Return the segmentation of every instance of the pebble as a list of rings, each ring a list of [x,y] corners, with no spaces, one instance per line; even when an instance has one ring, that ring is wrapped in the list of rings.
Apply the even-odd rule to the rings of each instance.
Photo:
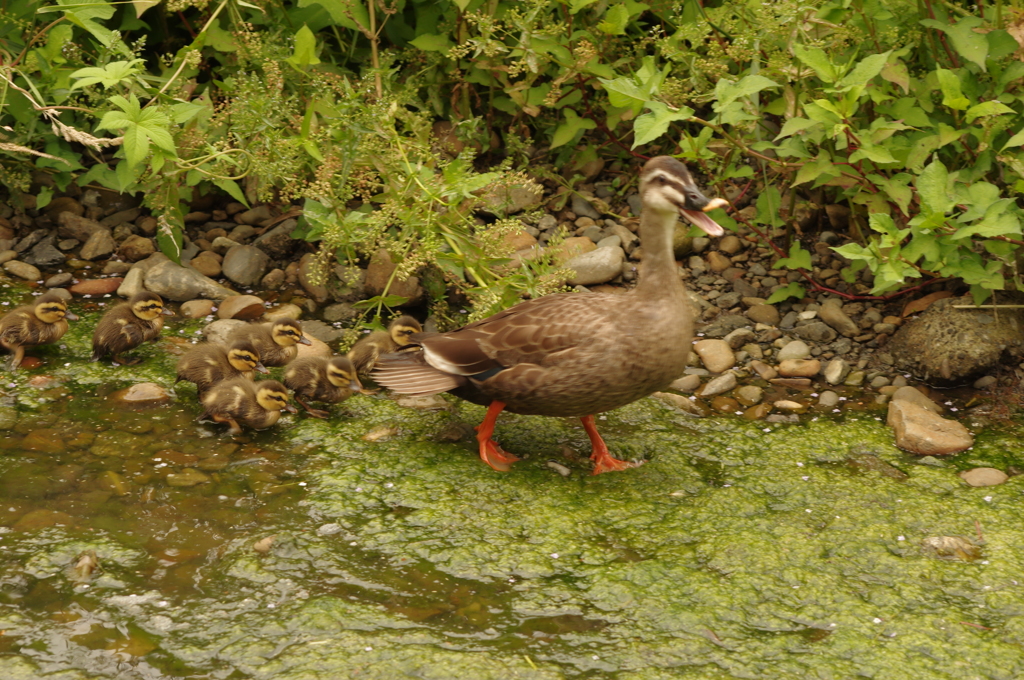
[[[803,341],[796,340],[785,344],[776,357],[779,362],[783,362],[789,360],[800,360],[805,359],[810,356],[810,347]]]
[[[211,278],[220,276],[222,273],[222,268],[221,263],[217,255],[211,251],[203,251],[189,261],[188,266],[194,269],[203,275]]]
[[[564,264],[565,267],[574,271],[575,275],[568,280],[569,285],[592,285],[608,282],[620,275],[625,253],[620,246],[599,247],[592,251],[575,256]]]
[[[749,408],[743,413],[743,417],[748,420],[760,420],[765,418],[770,414],[772,407],[770,404],[764,403],[760,403]]]
[[[734,413],[740,408],[740,404],[736,399],[722,395],[719,395],[712,398],[710,405],[713,410],[724,413]]]
[[[858,387],[862,385],[866,377],[866,373],[861,370],[853,370],[849,374],[843,382],[844,385],[850,387]]]
[[[787,359],[780,362],[777,370],[782,377],[811,377],[815,376],[820,372],[821,362],[816,359]]]
[[[701,386],[701,377],[698,375],[687,375],[674,381],[669,387],[674,390],[682,392],[694,392]]]
[[[827,301],[819,310],[819,316],[823,322],[827,324],[837,332],[847,337],[853,337],[859,334],[860,331],[857,325],[842,309],[840,305],[837,301]]]
[[[174,263],[168,260],[152,266],[145,273],[145,288],[159,294],[166,300],[185,301],[200,298],[222,299],[236,293],[194,270]]]
[[[202,330],[202,334],[209,342],[223,345],[227,344],[227,338],[232,332],[241,327],[247,326],[247,322],[236,319],[220,319],[207,324]],[[300,349],[303,346],[299,345]]]
[[[760,378],[767,380],[771,380],[777,377],[778,373],[775,368],[759,360],[755,360],[750,362],[750,368],[756,372]]]
[[[747,385],[737,388],[734,393],[737,400],[745,406],[751,406],[760,403],[763,398],[764,390],[760,387],[753,385]]]
[[[334,355],[329,346],[317,338],[308,336],[304,336],[310,341],[310,345],[301,344],[297,345],[298,352],[296,358],[300,359],[308,357],[324,357],[329,358]]]
[[[284,303],[275,307],[267,309],[263,317],[263,321],[272,321],[281,318],[301,319],[304,310],[297,305],[292,303]]]
[[[262,317],[266,310],[263,299],[253,295],[233,295],[224,298],[218,306],[217,313],[219,319],[230,319],[253,320]]]
[[[704,397],[712,396],[724,393],[736,387],[737,383],[736,373],[728,372],[715,378],[708,382],[701,391],[700,395]]]
[[[237,245],[228,249],[221,265],[224,276],[240,286],[254,286],[261,280],[266,273],[270,262],[269,256],[258,247],[250,245]]]
[[[732,265],[731,260],[723,254],[717,251],[710,251],[706,258],[709,268],[716,273],[722,273]]]
[[[832,359],[826,366],[824,373],[824,377],[827,383],[832,385],[836,385],[842,382],[850,372],[850,367],[846,361],[838,357]]]
[[[667,392],[655,392],[650,396],[692,415],[699,416],[707,415],[705,413],[697,403],[683,396]]]
[[[722,339],[729,344],[730,348],[736,350],[756,341],[756,335],[752,330],[745,328],[740,328],[731,332]]]
[[[190,487],[209,482],[211,477],[194,468],[185,468],[179,473],[169,473],[165,479],[168,485],[174,487]]]
[[[991,375],[987,375],[978,379],[973,383],[973,387],[980,390],[985,389],[994,385],[997,383],[997,378]]]
[[[18,260],[9,260],[3,263],[3,267],[7,272],[24,280],[29,281],[36,281],[41,279],[42,275],[39,269],[32,265]]]
[[[213,313],[216,303],[212,300],[198,299],[182,303],[179,309],[180,316],[191,319],[196,319],[205,317]]]
[[[920,455],[943,456],[957,453],[971,447],[974,441],[968,430],[959,422],[943,418],[914,399],[900,398],[902,390],[913,390],[908,387],[897,392],[889,403],[887,423],[894,431],[897,446],[912,453]]]
[[[824,408],[835,408],[840,402],[840,396],[835,392],[830,390],[826,390],[819,395],[818,405]]]
[[[713,373],[721,373],[735,366],[735,356],[733,350],[726,341],[717,339],[700,340],[693,345],[694,352],[698,355],[706,368]]]
[[[1007,474],[1000,470],[988,467],[981,467],[963,471],[959,475],[969,486],[978,487],[996,486],[1005,483],[1009,478]]]
[[[83,259],[88,260],[104,259],[116,251],[117,245],[108,229],[102,227],[91,234],[91,235],[81,248],[78,255]]]
[[[75,295],[102,295],[115,293],[121,285],[124,279],[119,277],[111,277],[103,279],[89,279],[80,281],[70,286],[67,290]]]
[[[70,284],[73,280],[73,275],[69,272],[62,272],[49,277],[44,282],[44,286],[48,288],[55,288],[64,287]]]
[[[778,400],[773,403],[774,407],[779,409],[789,411],[801,411],[806,409],[805,405],[799,402],[788,400]]]
[[[806,340],[821,343],[828,343],[833,341],[837,336],[836,331],[824,323],[820,322],[813,322],[803,326],[798,326],[793,329],[793,333]]]
[[[772,326],[776,326],[780,324],[780,314],[778,310],[775,306],[766,304],[754,304],[747,309],[745,313],[748,318],[757,323],[762,323]]]
[[[152,239],[137,235],[130,235],[123,241],[118,249],[118,253],[126,260],[133,262],[139,261],[148,257],[155,252],[155,246]]]
[[[134,384],[127,388],[115,392],[107,398],[113,401],[129,405],[155,405],[169,402],[171,398],[170,394],[164,387],[152,382]]]

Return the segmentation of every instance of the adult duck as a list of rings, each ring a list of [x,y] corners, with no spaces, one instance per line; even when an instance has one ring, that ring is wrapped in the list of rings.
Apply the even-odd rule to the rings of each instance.
[[[618,408],[666,387],[683,374],[691,348],[692,332],[691,309],[673,256],[672,237],[679,214],[714,237],[724,232],[705,212],[728,204],[723,198],[709,199],[700,191],[686,167],[673,157],[661,156],[648,161],[640,174],[640,194],[643,202],[639,230],[643,249],[637,287],[625,294],[557,294],[523,302],[505,311],[450,332],[413,334],[409,340],[423,352],[401,352],[381,356],[372,377],[379,383],[403,394],[426,395],[449,391],[460,398],[489,407],[477,435],[481,459],[496,470],[505,471],[518,458],[502,450],[491,438],[498,414],[505,409],[518,414],[580,418],[591,441],[594,474],[623,469],[636,465],[612,457],[596,429],[594,414]]]

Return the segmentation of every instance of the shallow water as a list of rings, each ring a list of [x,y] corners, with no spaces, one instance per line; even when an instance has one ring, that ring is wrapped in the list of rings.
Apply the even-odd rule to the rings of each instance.
[[[444,410],[424,412],[403,408],[382,395],[355,398],[335,408],[329,423],[293,415],[271,430],[233,439],[211,424],[200,424],[193,388],[179,385],[172,404],[135,411],[115,404],[107,395],[136,381],[172,386],[175,353],[200,323],[170,324],[167,341],[138,350],[147,362],[135,368],[85,362],[95,309],[58,346],[29,352],[45,360],[41,368],[4,378],[0,416],[0,678],[271,678],[285,680],[343,678],[845,678],[1015,678],[1024,674],[1024,586],[1021,476],[995,488],[968,489],[955,472],[978,465],[1021,467],[1020,427],[988,422],[973,450],[942,462],[911,457],[894,448],[881,410],[868,407],[836,415],[808,413],[800,424],[770,425],[729,416],[695,420],[649,398],[613,413],[599,424],[614,455],[649,461],[638,469],[592,477],[586,474],[587,439],[578,421],[502,415],[494,437],[513,453],[530,456],[502,475],[479,463],[470,436],[484,409],[451,401]],[[945,556],[925,548],[924,541],[941,536],[962,537]],[[100,566],[74,568],[91,549]],[[573,471],[567,479],[545,464],[555,460]]]

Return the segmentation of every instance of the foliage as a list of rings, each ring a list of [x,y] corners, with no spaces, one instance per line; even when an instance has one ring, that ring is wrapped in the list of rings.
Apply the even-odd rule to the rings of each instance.
[[[726,181],[760,185],[755,215],[732,215],[779,252],[778,266],[810,270],[810,254],[795,240],[780,248],[798,193],[853,207],[851,242],[836,251],[850,262],[843,274],[855,294],[857,272],[867,266],[874,273],[873,295],[890,294],[914,279],[961,278],[981,301],[994,290],[1020,287],[1021,214],[1013,195],[1024,190],[1024,116],[1021,12],[907,0],[660,2],[416,0],[400,3],[354,0],[291,0],[259,6],[243,0],[141,0],[128,4],[12,0],[4,6],[0,32],[0,179],[16,202],[37,194],[37,207],[73,183],[141,194],[161,222],[160,245],[172,258],[179,253],[188,203],[215,189],[243,202],[303,203],[306,212],[298,235],[323,242],[321,261],[365,259],[382,247],[403,260],[396,277],[420,271],[439,310],[450,300],[451,284],[487,311],[558,287],[560,275],[550,257],[508,268],[507,219],[483,225],[475,215],[479,195],[530,180],[518,172],[547,162],[572,187],[585,163],[601,157],[634,163],[636,155],[676,154],[714,180],[722,193]],[[386,292],[365,305],[377,313],[401,301]],[[447,121],[458,150],[438,139],[437,120]],[[775,290],[774,300],[805,294],[801,284]],[[740,227],[723,213],[715,219]]]

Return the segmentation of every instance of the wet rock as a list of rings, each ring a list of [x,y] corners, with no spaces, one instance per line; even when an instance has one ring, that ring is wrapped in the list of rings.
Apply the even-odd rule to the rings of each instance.
[[[701,383],[701,377],[698,375],[687,375],[674,381],[669,387],[672,389],[683,392],[693,392],[699,388]]]
[[[854,387],[858,387],[862,385],[866,377],[866,373],[861,370],[853,370],[849,374],[843,382],[844,386]]]
[[[66,513],[47,509],[38,509],[29,512],[24,515],[15,522],[12,528],[15,531],[32,532],[45,528],[53,526],[72,526],[74,523],[74,518]]]
[[[811,380],[807,378],[786,378],[781,377],[769,379],[769,382],[774,385],[789,387],[796,389],[807,390],[811,388]]]
[[[288,257],[297,243],[290,235],[297,228],[297,221],[290,218],[257,238],[252,245],[261,250],[274,259],[279,260]]]
[[[819,398],[818,405],[824,408],[833,408],[839,404],[840,398],[836,392],[830,390],[826,390],[820,394]]]
[[[103,279],[92,279],[82,280],[66,289],[73,294],[82,296],[86,295],[93,296],[109,294],[116,292],[123,283],[124,279],[119,277],[111,277]]]
[[[969,486],[978,487],[996,486],[1005,483],[1009,478],[1007,474],[1000,470],[988,467],[981,467],[963,471],[959,475]]]
[[[65,262],[66,256],[58,249],[53,244],[48,238],[47,242],[40,243],[33,247],[24,260],[33,265],[43,267],[51,267],[59,265]]]
[[[83,215],[85,210],[83,205],[73,197],[63,196],[52,199],[44,209],[47,216],[54,221],[58,221],[62,213],[69,212],[77,216]]]
[[[62,272],[49,277],[44,281],[44,286],[48,288],[55,288],[67,286],[73,281],[73,275],[68,272]]]
[[[753,406],[745,411],[744,410],[743,417],[747,420],[760,420],[765,418],[770,414],[772,407],[770,404],[762,403]]]
[[[756,372],[761,379],[770,380],[777,377],[778,373],[774,368],[759,360],[755,360],[750,362],[750,368]]]
[[[571,201],[571,207],[573,212],[578,216],[584,216],[596,220],[601,219],[602,215],[592,204],[588,199],[577,193],[573,193]]]
[[[0,406],[0,431],[4,431],[12,429],[17,424],[18,418],[18,413],[17,409],[11,406]]]
[[[837,357],[832,359],[827,365],[824,372],[824,377],[827,382],[832,385],[839,385],[846,377],[850,371],[850,367],[845,360]]]
[[[722,375],[715,378],[708,382],[701,391],[700,395],[704,397],[712,396],[724,393],[736,387],[737,383],[737,379],[735,374],[731,372],[727,372]]]
[[[208,248],[217,254],[223,255],[231,249],[240,245],[238,242],[224,236],[218,236],[213,240],[212,244]]]
[[[731,332],[723,338],[734,351],[756,340],[756,335],[752,330],[745,328],[740,328]]]
[[[827,343],[833,341],[836,337],[836,331],[826,324],[822,322],[815,322],[803,326],[799,326],[793,329],[793,333],[806,340],[819,343]]]
[[[579,255],[566,262],[564,266],[574,271],[575,275],[567,281],[571,285],[593,285],[607,282],[618,276],[621,272],[621,266],[626,254],[620,246],[597,248],[590,252]]]
[[[232,295],[223,299],[217,308],[217,314],[220,319],[232,319],[251,320],[260,318],[264,315],[266,308],[263,300],[257,296],[249,295]]]
[[[171,400],[171,396],[165,388],[155,383],[147,382],[134,384],[127,388],[115,392],[108,397],[111,401],[131,406],[146,406],[164,404]]]
[[[892,396],[893,400],[900,400],[914,403],[935,413],[941,415],[943,411],[942,407],[937,404],[915,388],[911,387],[904,387],[896,390]]]
[[[204,276],[212,278],[222,275],[222,268],[219,256],[211,251],[201,251],[198,255],[189,261],[188,266],[194,269]]]
[[[795,412],[801,412],[806,410],[806,406],[799,402],[791,400],[778,400],[773,403],[774,407],[780,410]]]
[[[810,347],[804,342],[797,340],[787,344],[778,352],[777,359],[779,361],[796,360],[805,359],[810,356]]]
[[[981,548],[969,539],[962,536],[935,536],[925,538],[922,542],[922,546],[928,551],[939,557],[957,559],[969,562],[979,559],[982,555]]]
[[[894,429],[897,446],[912,453],[935,456],[950,455],[965,450],[973,445],[973,438],[965,427],[958,422],[945,419],[914,401],[894,397],[888,407],[887,424]]]
[[[712,398],[710,403],[712,410],[723,413],[736,413],[740,408],[740,404],[736,399],[722,395],[717,395]]]
[[[236,293],[194,270],[174,263],[170,261],[165,261],[152,267],[145,273],[145,285],[146,289],[159,294],[168,300],[179,301],[185,301],[202,297],[216,299],[222,299]]]
[[[561,265],[579,255],[594,251],[597,247],[593,241],[585,237],[571,237],[564,240],[558,247],[554,249],[553,256],[555,261]]]
[[[13,250],[5,250],[0,253],[0,264],[3,264],[9,261],[15,260],[18,256],[17,252]]]
[[[736,329],[745,327],[750,325],[750,320],[743,316],[735,314],[727,314],[715,318],[712,322],[702,329],[703,335],[708,338],[723,338]]]
[[[711,251],[707,256],[708,267],[713,271],[719,273],[724,271],[732,265],[731,260],[723,254],[717,251]]]
[[[128,223],[133,223],[141,216],[141,208],[137,207],[122,210],[114,213],[102,219],[100,222],[109,228],[113,228]]]
[[[398,395],[395,400],[398,405],[407,408],[426,411],[433,411],[446,409],[449,407],[447,402],[439,395],[414,396],[412,395]]]
[[[762,401],[764,392],[762,388],[754,385],[746,385],[737,388],[734,394],[739,403],[745,406],[752,406]]]
[[[152,239],[137,235],[131,235],[124,240],[118,249],[118,253],[126,260],[132,262],[136,262],[147,258],[155,252],[155,246]]]
[[[1024,311],[1017,309],[1000,309],[998,316],[987,309],[955,309],[955,305],[966,304],[966,298],[949,298],[936,301],[919,317],[906,323],[890,340],[886,348],[893,358],[897,367],[930,384],[948,386],[965,384],[990,371],[1002,361],[1018,363],[1024,356]]]
[[[32,248],[43,240],[48,235],[49,231],[46,229],[36,229],[18,241],[17,242],[13,249],[19,253],[24,253]]]
[[[322,341],[314,337],[305,336],[310,340],[311,345],[305,345],[301,344],[297,345],[298,351],[297,358],[316,357],[324,357],[329,358],[334,354],[329,346]]]
[[[139,269],[133,269],[129,271],[116,291],[119,297],[129,298],[136,294],[145,290],[144,281],[144,272]]]
[[[815,377],[820,371],[821,365],[819,360],[815,359],[787,359],[779,363],[778,370],[779,374],[784,377]]]
[[[212,343],[226,345],[228,336],[234,331],[239,328],[248,325],[246,321],[235,319],[221,319],[206,325],[201,331],[206,340]]]
[[[277,290],[284,284],[285,278],[285,271],[276,267],[266,274],[261,280],[260,285],[264,290]]]
[[[720,373],[734,367],[736,359],[732,349],[726,341],[713,339],[699,341],[693,345],[693,350],[700,358],[706,368],[713,373]]]
[[[676,394],[665,392],[655,392],[650,396],[692,415],[697,416],[702,416],[707,415],[696,403],[685,397]]]
[[[291,303],[285,303],[266,310],[263,317],[263,321],[272,321],[279,318],[287,318],[300,319],[303,315],[303,309],[296,305]]]
[[[21,443],[21,448],[26,450],[47,453],[60,453],[66,450],[66,445],[58,430],[49,428],[43,428],[27,433]]]
[[[107,229],[100,223],[95,221],[70,212],[62,212],[58,218],[58,235],[63,238],[67,238],[76,239],[81,242],[87,242],[94,232]]]
[[[303,333],[306,337],[314,338],[326,343],[330,343],[335,341],[341,337],[345,332],[341,329],[337,328],[318,320],[309,320],[301,322]]]
[[[844,336],[853,338],[858,335],[860,331],[856,323],[841,309],[841,305],[836,301],[828,301],[818,310],[818,314],[822,321]]]
[[[991,375],[987,375],[980,378],[973,383],[973,388],[981,390],[993,386],[997,383],[997,378]]]
[[[4,270],[13,275],[27,281],[36,281],[41,279],[42,275],[39,269],[32,265],[18,260],[10,260],[3,263]]]
[[[239,224],[256,225],[260,225],[263,221],[268,220],[272,217],[269,206],[263,204],[235,215],[235,219]]]
[[[168,485],[174,487],[190,487],[209,482],[210,480],[209,476],[194,468],[185,468],[179,473],[170,473],[166,476],[165,480]]]
[[[239,245],[229,248],[222,264],[222,269],[225,277],[242,286],[255,286],[266,273],[270,258],[265,252],[257,247],[248,245]]]
[[[214,301],[202,299],[198,299],[185,302],[181,304],[179,311],[179,315],[185,318],[193,319],[202,318],[212,314],[216,305]]]
[[[116,250],[117,246],[109,230],[102,228],[94,232],[84,244],[78,253],[82,259],[91,260],[102,259],[108,257]]]

